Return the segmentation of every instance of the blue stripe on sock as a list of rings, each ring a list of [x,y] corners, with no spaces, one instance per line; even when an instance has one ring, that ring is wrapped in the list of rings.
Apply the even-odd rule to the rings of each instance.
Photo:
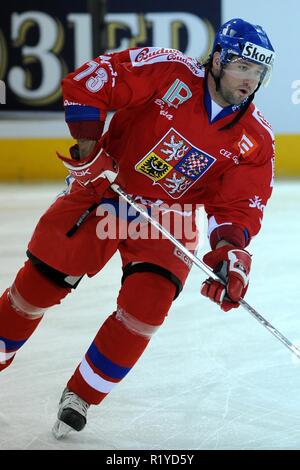
[[[0,341],[4,342],[5,343],[5,347],[7,352],[14,351],[18,350],[26,341],[27,340],[21,340],[17,341],[8,339],[4,337],[0,337]]]
[[[87,352],[87,355],[93,365],[106,375],[112,378],[117,379],[121,379],[125,377],[130,370],[129,368],[122,367],[116,364],[111,361],[100,352],[93,342]]]

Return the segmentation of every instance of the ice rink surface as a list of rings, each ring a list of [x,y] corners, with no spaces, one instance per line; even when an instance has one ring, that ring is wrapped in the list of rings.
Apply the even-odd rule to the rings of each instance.
[[[71,435],[63,441],[56,441],[51,433],[57,410],[57,404],[66,382],[81,359],[102,322],[114,309],[121,276],[120,260],[117,254],[99,275],[91,279],[84,279],[78,289],[59,306],[47,312],[39,328],[17,355],[15,361],[0,377],[0,449],[32,449],[179,450],[198,449],[202,450],[241,449],[300,449],[300,361],[247,312],[241,309],[226,314],[198,294],[203,275],[197,268],[193,268],[183,293],[174,303],[168,317],[133,370],[111,393],[99,407],[92,407],[88,414],[88,424],[84,431]],[[252,243],[253,265],[250,285],[246,300],[284,335],[296,344],[300,345],[299,246],[300,220],[300,182],[277,182],[271,202],[268,206],[262,231]],[[24,259],[27,242],[38,219],[60,190],[58,186],[24,186],[0,185],[0,291],[4,290],[13,280]],[[207,251],[207,244],[198,254]]]

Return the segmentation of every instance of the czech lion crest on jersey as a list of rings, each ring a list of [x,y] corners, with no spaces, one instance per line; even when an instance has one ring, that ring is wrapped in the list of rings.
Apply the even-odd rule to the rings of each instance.
[[[159,184],[170,197],[177,199],[181,197],[214,163],[216,159],[210,155],[194,146],[174,129],[172,127],[154,147],[135,166],[136,170],[152,179],[153,184]]]

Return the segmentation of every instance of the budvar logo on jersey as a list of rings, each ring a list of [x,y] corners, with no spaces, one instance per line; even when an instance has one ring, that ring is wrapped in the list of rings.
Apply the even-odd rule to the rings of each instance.
[[[175,129],[171,128],[162,138],[135,166],[136,171],[145,175],[151,179],[154,184],[159,184],[167,194],[174,199],[180,198],[198,179],[202,177],[215,162],[215,158],[194,146]]]
[[[175,48],[174,50],[165,48],[160,48],[150,47],[152,48],[145,47],[147,48],[139,49],[140,50],[130,52],[130,54],[132,62],[136,62],[139,63],[143,61],[144,62],[148,62],[149,60],[153,61],[153,59],[158,58],[162,56],[168,56],[171,52],[176,52]]]
[[[267,49],[260,46],[258,46],[250,42],[247,42],[243,50],[242,55],[244,57],[254,61],[259,62],[263,64],[270,65],[273,63],[275,54],[269,52],[271,51]]]
[[[199,76],[204,76],[204,71],[200,64],[198,63],[196,59],[192,59],[188,57],[181,52],[175,49],[171,49],[154,47],[145,47],[145,48],[133,50],[129,52],[130,57],[132,66],[137,67],[143,66],[145,63],[149,64],[161,62],[166,62],[173,61],[180,62],[190,69],[193,74]]]

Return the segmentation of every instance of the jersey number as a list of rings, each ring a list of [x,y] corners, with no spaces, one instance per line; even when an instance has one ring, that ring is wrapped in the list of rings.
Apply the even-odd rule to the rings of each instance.
[[[75,77],[74,75],[74,80],[79,81],[89,76],[89,77],[86,81],[85,86],[90,92],[95,93],[99,91],[104,85],[108,80],[108,75],[105,69],[98,63],[94,61],[87,62],[87,68],[79,73]],[[96,74],[94,76],[90,76],[92,74]]]

